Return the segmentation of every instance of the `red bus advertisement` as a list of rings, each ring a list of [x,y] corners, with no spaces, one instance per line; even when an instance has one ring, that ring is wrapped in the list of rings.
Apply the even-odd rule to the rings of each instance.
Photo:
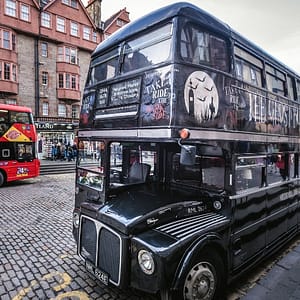
[[[37,141],[37,135],[32,113],[31,109],[26,107],[12,105],[0,104],[0,186],[8,182],[13,181],[35,177],[39,175],[40,169],[40,162],[37,157],[36,145]]]

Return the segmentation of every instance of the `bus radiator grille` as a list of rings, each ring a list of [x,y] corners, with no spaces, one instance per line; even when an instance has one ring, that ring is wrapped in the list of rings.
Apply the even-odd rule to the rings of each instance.
[[[81,227],[81,233],[80,238],[81,236],[80,245],[80,255],[86,259],[87,259],[95,265],[96,263],[96,250],[97,230],[94,222],[89,219],[85,218],[82,218]]]
[[[120,258],[120,252],[121,246],[119,237],[110,231],[104,228],[101,228],[98,248],[99,249],[98,254],[98,264],[100,268],[110,274],[110,278],[113,282],[117,283],[119,280]]]
[[[122,241],[120,236],[116,233],[107,227],[102,223],[92,219],[88,217],[82,216],[80,231],[81,232],[80,239],[80,249],[79,253],[83,258],[88,260],[94,264],[94,266],[105,272],[109,275],[109,281],[118,286],[120,283],[121,263],[122,255]]]

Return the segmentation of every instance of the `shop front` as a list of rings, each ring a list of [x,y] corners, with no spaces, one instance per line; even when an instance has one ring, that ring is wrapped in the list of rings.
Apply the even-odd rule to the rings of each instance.
[[[62,150],[61,158],[64,154],[64,150],[69,146],[73,146],[75,142],[76,132],[79,125],[74,123],[72,124],[68,124],[49,122],[35,122],[37,130],[38,136],[38,153],[40,159],[54,159],[54,154],[53,149],[58,147]]]

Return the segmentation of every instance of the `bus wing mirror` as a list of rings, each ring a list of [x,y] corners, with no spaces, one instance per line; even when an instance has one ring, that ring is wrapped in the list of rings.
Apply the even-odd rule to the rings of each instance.
[[[182,145],[179,139],[178,144],[179,144],[181,148],[180,159],[180,164],[185,165],[194,165],[196,160],[196,146],[188,145]]]

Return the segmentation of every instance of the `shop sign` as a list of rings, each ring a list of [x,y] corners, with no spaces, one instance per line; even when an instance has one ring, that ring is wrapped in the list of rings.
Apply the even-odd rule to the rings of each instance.
[[[35,125],[38,131],[73,131],[75,128],[76,127],[75,124],[59,124],[48,122],[36,122]]]

